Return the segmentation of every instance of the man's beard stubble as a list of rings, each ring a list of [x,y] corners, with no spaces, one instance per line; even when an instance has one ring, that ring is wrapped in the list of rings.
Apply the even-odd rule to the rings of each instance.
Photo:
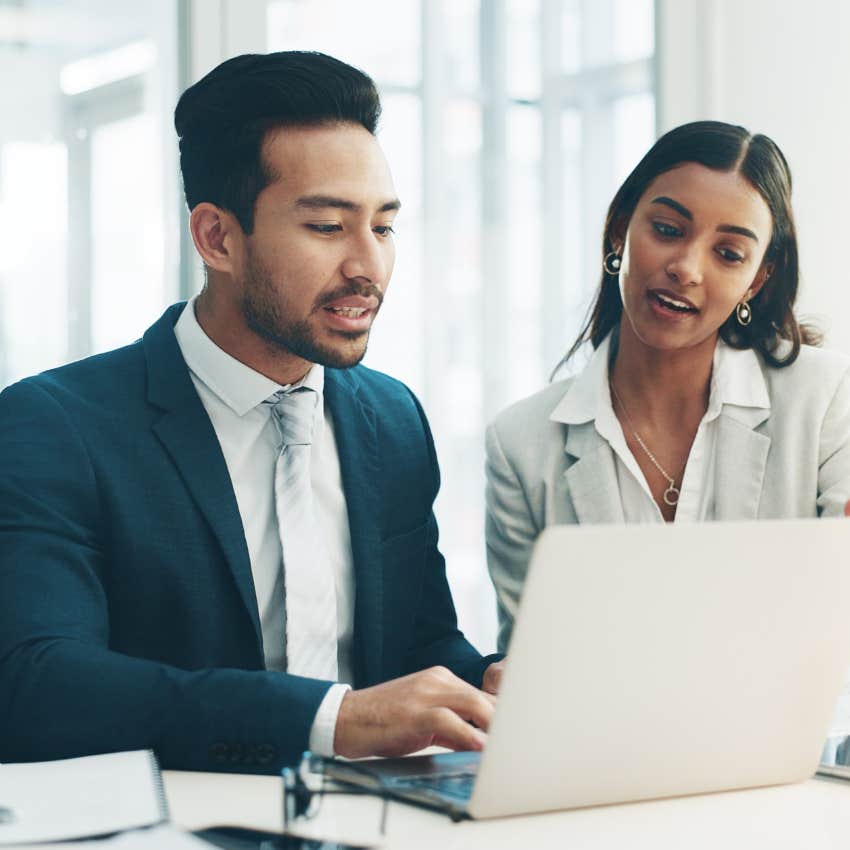
[[[335,347],[323,344],[317,339],[308,318],[297,320],[289,320],[281,308],[280,298],[269,273],[251,253],[248,258],[244,291],[241,307],[247,325],[275,350],[295,355],[309,362],[333,368],[347,368],[357,365],[365,356],[369,332],[352,332],[336,331],[335,335],[342,340],[348,340],[351,344],[347,346]],[[330,292],[314,305],[310,315],[322,309],[324,305],[342,297],[356,295],[377,298],[376,315],[383,299],[383,292],[373,284],[361,286],[352,281],[350,284]],[[356,345],[362,339],[362,345]]]

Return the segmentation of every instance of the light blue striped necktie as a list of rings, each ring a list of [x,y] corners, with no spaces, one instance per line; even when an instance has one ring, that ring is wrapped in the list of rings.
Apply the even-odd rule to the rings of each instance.
[[[275,467],[275,504],[282,550],[286,608],[286,640],[287,672],[308,677],[336,681],[338,676],[337,657],[337,616],[335,583],[321,533],[315,517],[311,476],[311,454],[316,407],[319,397],[316,391],[306,386],[276,393],[269,401],[282,443]]]

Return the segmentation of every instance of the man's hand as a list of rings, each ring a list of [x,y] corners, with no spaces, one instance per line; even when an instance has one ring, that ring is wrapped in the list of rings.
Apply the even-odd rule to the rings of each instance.
[[[335,731],[334,748],[336,754],[350,758],[373,755],[401,756],[434,744],[456,750],[483,750],[495,701],[491,696],[465,682],[443,667],[435,667],[368,688],[348,692],[341,703]]]
[[[488,693],[494,695],[498,695],[506,659],[490,664],[485,671],[482,682],[482,689]]]

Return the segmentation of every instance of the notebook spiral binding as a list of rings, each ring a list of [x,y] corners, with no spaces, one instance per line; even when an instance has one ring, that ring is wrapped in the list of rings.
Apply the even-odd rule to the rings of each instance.
[[[160,823],[170,821],[170,813],[164,787],[162,775],[158,760],[153,750],[148,750],[151,767],[151,771],[157,797],[159,812],[161,816]]]

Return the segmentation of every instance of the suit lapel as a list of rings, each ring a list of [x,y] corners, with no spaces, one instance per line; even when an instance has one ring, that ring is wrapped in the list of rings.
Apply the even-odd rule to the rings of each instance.
[[[249,557],[240,515],[227,468],[215,431],[192,382],[172,329],[183,307],[175,304],[145,335],[143,341],[148,370],[148,400],[164,412],[153,425],[153,430],[176,466],[199,511],[203,515],[222,550],[232,573],[237,589],[253,625],[259,649],[262,645],[261,630]]]
[[[718,419],[715,477],[715,519],[720,520],[741,520],[757,518],[771,439],[753,429],[767,418],[769,411],[761,408],[735,409],[734,416],[725,409]]]
[[[355,611],[354,630],[355,642],[354,661],[355,683],[380,681],[383,668],[383,581],[381,565],[380,517],[381,513],[379,468],[375,410],[362,402],[357,392],[359,382],[355,371],[325,369],[325,397],[331,413],[347,507],[355,575]]]
[[[565,471],[563,477],[579,523],[584,524],[617,523],[625,522],[621,503],[613,454],[607,442],[599,435],[592,422],[569,425],[565,453],[576,460]]]

